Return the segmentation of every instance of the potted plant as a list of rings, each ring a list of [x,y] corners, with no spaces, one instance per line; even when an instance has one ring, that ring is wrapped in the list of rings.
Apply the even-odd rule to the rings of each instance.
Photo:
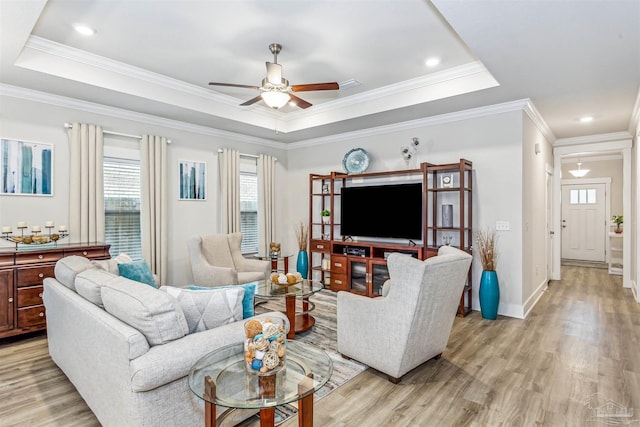
[[[321,211],[322,224],[329,224],[330,222],[330,211],[326,209],[325,209]]]
[[[296,271],[300,273],[303,279],[307,279],[309,270],[307,248],[309,233],[309,227],[302,221],[294,228],[299,249],[296,266]]]
[[[500,294],[498,279],[495,269],[498,257],[497,248],[497,239],[496,230],[481,230],[476,235],[477,248],[483,268],[479,290],[479,300],[481,308],[481,312],[484,319],[495,320],[497,316]]]
[[[616,224],[616,228],[614,231],[619,234],[622,233],[621,225],[623,222],[623,216],[621,215],[613,215],[612,217],[612,221]]]

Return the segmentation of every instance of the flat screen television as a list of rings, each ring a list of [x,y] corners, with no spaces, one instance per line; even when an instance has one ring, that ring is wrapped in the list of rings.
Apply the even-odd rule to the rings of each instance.
[[[423,218],[422,193],[422,183],[417,183],[404,184],[381,185],[371,186],[356,186],[341,188],[341,213],[340,224],[342,236],[355,236],[379,238],[398,238],[416,240],[422,240],[422,222]]]

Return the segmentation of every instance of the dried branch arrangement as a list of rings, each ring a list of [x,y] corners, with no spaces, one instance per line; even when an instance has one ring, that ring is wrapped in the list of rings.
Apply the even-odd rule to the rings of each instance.
[[[494,271],[497,264],[498,257],[497,248],[497,235],[495,230],[492,229],[488,230],[481,230],[476,233],[476,240],[478,244],[478,251],[484,271]]]
[[[295,232],[299,250],[304,251],[307,249],[308,239],[308,234],[309,230],[307,225],[301,221],[298,225],[294,227]]]

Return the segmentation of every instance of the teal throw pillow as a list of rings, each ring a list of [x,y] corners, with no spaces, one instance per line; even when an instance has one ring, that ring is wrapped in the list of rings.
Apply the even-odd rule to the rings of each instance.
[[[249,318],[254,316],[254,296],[259,282],[252,282],[240,285],[219,286],[209,287],[205,287],[192,285],[187,288],[193,290],[206,290],[226,288],[241,287],[245,289],[244,295],[242,303],[243,309],[243,319]]]
[[[152,287],[157,288],[157,285],[154,279],[153,274],[149,266],[145,260],[135,261],[136,262],[118,264],[119,274],[123,277],[152,286]]]

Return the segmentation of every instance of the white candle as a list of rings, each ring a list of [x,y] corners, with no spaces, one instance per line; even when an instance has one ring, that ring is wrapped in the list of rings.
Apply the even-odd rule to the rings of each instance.
[[[25,228],[27,227],[27,223],[24,221],[20,221],[17,223],[17,227],[20,228]]]
[[[2,233],[11,233],[12,231],[12,227],[10,226],[3,226],[2,229]]]
[[[32,232],[39,232],[41,231],[41,227],[39,225],[35,225],[33,226],[32,227]]]
[[[67,230],[67,226],[65,225],[61,225],[58,228],[60,233],[61,232],[66,232]]]
[[[53,228],[54,226],[54,222],[52,221],[46,221],[45,223],[45,227],[48,228]]]

